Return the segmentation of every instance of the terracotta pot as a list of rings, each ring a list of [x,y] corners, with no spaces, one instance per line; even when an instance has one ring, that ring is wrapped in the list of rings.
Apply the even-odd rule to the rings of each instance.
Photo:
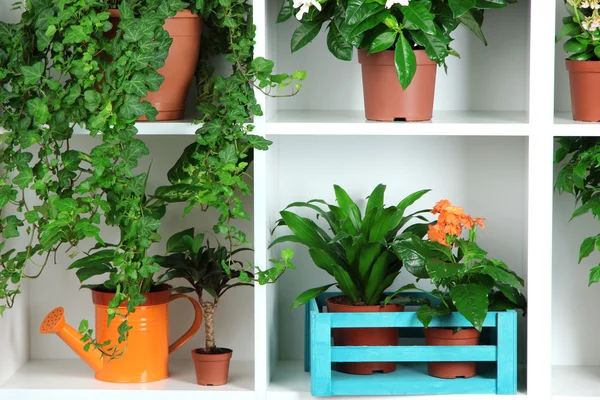
[[[205,352],[205,349],[196,349],[192,350],[192,357],[194,361],[197,383],[204,386],[218,386],[227,384],[230,362],[232,355],[232,349],[221,348],[219,354],[210,354]]]
[[[402,119],[408,121],[420,121],[432,119],[437,64],[428,58],[424,50],[416,50],[417,68],[416,73],[409,87],[404,91],[399,82],[394,62],[394,50],[389,50],[369,55],[367,51],[358,49],[359,61],[362,65],[363,88],[366,120],[391,121]]]
[[[159,111],[156,120],[175,120],[184,118],[185,104],[189,87],[195,74],[200,47],[202,28],[202,18],[188,10],[178,11],[175,16],[167,19],[163,27],[173,40],[164,66],[157,71],[165,78],[158,91],[148,93],[147,97],[143,99],[148,101]],[[115,9],[110,9],[110,21],[113,25],[113,30],[107,33],[107,37],[114,37],[120,18],[120,12]],[[140,117],[138,121],[146,121],[146,117]]]
[[[44,334],[55,333],[91,367],[96,371],[95,378],[101,381],[117,383],[142,383],[162,380],[168,378],[168,356],[196,334],[202,324],[202,311],[196,299],[180,294],[171,296],[169,286],[163,286],[157,291],[143,294],[147,301],[129,315],[128,323],[132,328],[129,332],[128,344],[122,357],[111,360],[107,357],[103,357],[99,350],[92,348],[87,351],[83,350],[85,343],[81,340],[82,336],[78,331],[66,323],[64,316],[64,310],[61,306],[49,313],[40,326],[40,333]],[[123,319],[116,316],[108,327],[108,303],[114,297],[114,293],[92,290],[92,298],[95,308],[95,319],[96,339],[100,343],[110,340],[112,344],[117,345],[119,336],[118,329]],[[168,327],[168,305],[172,300],[184,298],[190,301],[194,307],[195,316],[193,324],[184,335],[169,346]],[[127,314],[125,302],[118,309],[118,313]]]
[[[333,330],[333,341],[335,346],[394,346],[398,345],[399,332],[397,328],[337,328]],[[400,312],[404,310],[404,307],[399,305],[375,306],[355,306],[347,304],[346,296],[337,296],[326,299],[328,312]],[[389,373],[396,370],[396,362],[370,362],[352,363],[348,362],[346,363],[338,363],[337,369],[341,372],[360,375],[369,375],[375,372]]]
[[[455,333],[453,329],[439,328],[429,328],[424,329],[426,341],[426,345],[433,346],[468,346],[479,345],[480,332],[473,328],[462,329]],[[428,362],[428,374],[435,377],[451,379],[460,377],[467,378],[473,377],[476,373],[476,362]]]
[[[566,66],[569,72],[573,119],[578,121],[595,122],[600,121],[600,61],[582,61],[566,60]]]

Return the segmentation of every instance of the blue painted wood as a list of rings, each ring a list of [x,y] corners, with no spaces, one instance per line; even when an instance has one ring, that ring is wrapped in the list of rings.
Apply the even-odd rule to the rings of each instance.
[[[332,382],[331,376],[332,372],[331,362],[331,327],[330,318],[331,314],[319,314],[313,311],[311,314],[311,324],[313,328],[311,340],[312,344],[311,353],[311,378],[312,392],[313,396],[332,396],[331,388]]]
[[[394,361],[411,362],[446,361],[497,361],[497,351],[496,346],[343,346],[333,346],[331,354],[332,362],[351,362],[374,361],[385,361],[390,362]]]
[[[306,310],[307,337],[305,343],[305,368],[311,371],[312,396],[393,395],[460,394],[515,394],[517,382],[516,333],[517,325],[516,312],[489,312],[484,324],[481,346],[434,346],[343,347],[331,346],[331,328],[399,327],[401,336],[403,331],[411,331],[410,337],[421,336],[422,327],[414,312],[388,313],[327,313],[321,311],[326,298],[335,295],[329,293],[307,303]],[[427,376],[424,361],[488,361],[478,369],[478,376],[472,378],[447,380]],[[399,361],[396,373],[365,376],[343,374],[332,370],[332,362],[353,362],[358,361]],[[435,318],[431,326],[451,327],[472,326],[460,314],[454,313],[446,318]]]
[[[310,372],[310,359],[311,339],[310,341],[311,335],[306,333],[304,339],[304,369],[306,372]],[[305,307],[305,332],[311,332],[311,314],[310,307]]]
[[[390,312],[386,313],[332,313],[331,323],[333,328],[354,328],[359,327],[364,328],[387,327],[423,327],[422,323],[416,318],[416,312],[401,312],[395,313]],[[440,317],[435,319],[431,322],[430,327],[472,327],[472,324],[461,315],[456,312],[446,317]],[[497,322],[496,312],[489,312],[482,326],[487,327],[495,327]]]
[[[493,376],[477,376],[467,379],[441,379],[427,375],[426,364],[411,363],[409,364],[398,364],[398,370],[389,374],[376,374],[368,376],[350,375],[337,372],[333,372],[332,395],[336,396],[363,395],[361,396],[400,395],[457,394],[496,394],[496,381]]]
[[[497,394],[515,394],[517,390],[517,315],[515,311],[507,311],[498,315],[498,340],[497,349],[498,353],[497,384]]]

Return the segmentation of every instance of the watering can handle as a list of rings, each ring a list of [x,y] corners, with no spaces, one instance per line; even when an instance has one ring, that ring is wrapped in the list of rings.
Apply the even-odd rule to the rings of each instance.
[[[185,295],[177,294],[170,297],[170,302],[180,298],[184,298],[190,301],[194,308],[194,320],[192,326],[178,339],[174,343],[169,346],[169,354],[173,353],[176,350],[180,347],[191,338],[195,335],[200,328],[202,323],[202,312],[201,308],[199,304],[195,299]]]

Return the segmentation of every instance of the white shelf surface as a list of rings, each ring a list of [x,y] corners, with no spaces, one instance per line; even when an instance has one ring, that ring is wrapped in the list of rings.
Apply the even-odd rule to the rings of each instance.
[[[278,111],[266,123],[266,135],[444,135],[477,136],[528,136],[528,117],[526,112],[482,111],[434,111],[432,121],[414,122],[388,122],[366,121],[363,110],[341,111],[297,110],[293,111]]]
[[[600,399],[600,366],[552,366],[552,398],[555,400],[576,400]]]
[[[311,395],[310,374],[304,371],[303,361],[279,361],[276,368],[270,384],[268,388],[267,400],[302,400],[315,399]],[[381,396],[382,399],[391,400],[420,400],[429,399],[460,400],[468,399],[487,400],[498,399],[499,395],[428,395],[422,396]],[[364,400],[373,399],[373,396],[354,396],[350,397],[342,396],[336,396],[335,399],[344,400]],[[525,392],[520,388],[517,395],[499,396],[503,399],[524,399],[526,396]],[[520,373],[520,379],[524,374]]]
[[[31,400],[43,398],[47,400],[68,400],[85,398],[86,400],[105,399],[110,396],[117,398],[156,400],[174,397],[178,399],[188,399],[233,400],[255,399],[254,384],[254,361],[231,361],[228,384],[223,386],[208,387],[197,385],[193,363],[191,360],[177,360],[170,362],[170,377],[164,381],[142,384],[118,384],[102,382],[94,379],[92,370],[81,360],[34,360],[27,363],[4,384],[0,386],[0,399]]]
[[[600,136],[600,123],[594,122],[586,122],[574,121],[571,112],[559,112],[555,114],[554,120],[555,128],[555,136]]]
[[[168,121],[138,122],[134,125],[138,130],[138,135],[163,135],[167,136],[178,135],[194,135],[196,131],[201,125],[199,124],[193,124],[193,120],[185,120]],[[74,135],[88,135],[89,131],[78,126],[76,126],[74,130]]]

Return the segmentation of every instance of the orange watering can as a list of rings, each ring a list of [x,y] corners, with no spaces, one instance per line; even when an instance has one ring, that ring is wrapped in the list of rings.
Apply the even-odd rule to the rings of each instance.
[[[168,356],[192,337],[200,328],[202,321],[201,307],[195,299],[184,295],[172,295],[166,287],[164,290],[144,294],[147,300],[142,306],[137,307],[135,312],[129,315],[129,324],[134,328],[129,331],[129,338],[126,350],[122,357],[112,360],[105,356],[98,350],[91,348],[87,353],[84,349],[85,343],[81,341],[82,335],[75,329],[66,323],[64,316],[64,310],[61,306],[49,313],[40,325],[40,334],[55,333],[95,371],[95,378],[101,381],[119,383],[142,383],[162,380],[168,378]],[[180,298],[188,299],[194,307],[195,317],[192,327],[180,338],[170,345],[168,338],[168,306],[171,301]],[[109,302],[115,294],[92,290],[92,297],[95,308],[97,342],[102,343],[109,340],[114,344],[118,343],[118,327],[123,318],[115,317],[109,328],[107,310]],[[126,303],[119,307],[120,312],[126,314]]]

